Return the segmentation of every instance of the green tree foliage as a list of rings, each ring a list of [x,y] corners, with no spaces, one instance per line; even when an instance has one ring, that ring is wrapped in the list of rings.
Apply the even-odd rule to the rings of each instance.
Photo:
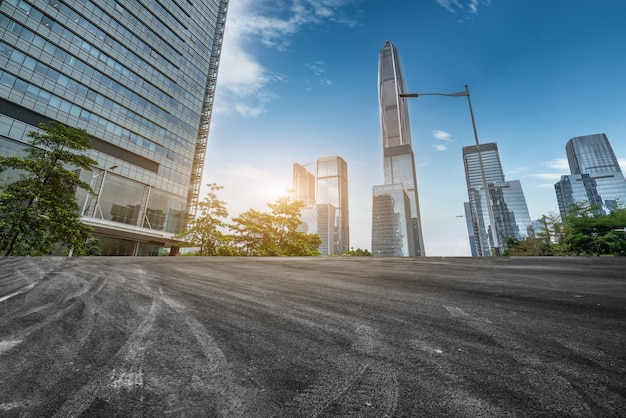
[[[626,226],[626,209],[620,208],[608,214],[598,210],[598,207],[587,205],[578,204],[573,206],[564,219],[564,236],[562,243],[568,254],[579,255],[603,255],[626,256],[626,238],[623,230]]]
[[[371,252],[370,252],[366,249],[357,248],[356,250],[353,248],[352,248],[348,251],[346,251],[344,255],[353,256],[372,256]]]
[[[559,247],[557,243],[563,238],[563,227],[559,216],[552,213],[541,217],[539,221],[541,228],[535,232],[535,236],[520,240],[510,237],[505,238],[505,245],[506,249],[503,255],[510,256],[546,256],[557,255]]]
[[[280,197],[273,203],[268,204],[271,212],[262,212],[252,209],[242,213],[239,217],[233,218],[231,228],[234,233],[234,241],[241,247],[243,255],[266,256],[315,256],[320,254],[317,249],[321,244],[321,238],[317,235],[296,231],[301,222],[299,218],[300,210],[304,205],[301,201],[292,202],[286,197]]]
[[[521,240],[510,237],[506,237],[505,240],[506,249],[503,255],[508,256],[546,256],[553,255],[552,243],[543,238],[531,237]]]
[[[520,241],[509,237],[506,242],[507,249],[505,255],[522,256],[565,255],[599,255],[626,256],[626,208],[619,208],[608,214],[602,211],[600,207],[587,204],[574,204],[562,221],[555,215],[541,217],[543,228],[537,232],[535,238],[529,238]]]
[[[66,245],[74,249],[74,254],[78,255],[84,253],[84,243],[90,234],[91,228],[81,223],[78,204],[75,198],[75,192],[78,187],[93,192],[88,184],[81,181],[74,170],[78,169],[90,171],[97,162],[81,153],[90,148],[89,139],[86,131],[66,126],[53,121],[47,124],[40,124],[41,131],[30,131],[27,136],[32,138],[31,147],[27,148],[25,156],[0,157],[0,173],[12,168],[19,173],[19,179],[13,181],[9,180],[0,186],[0,244],[4,255],[41,255],[50,254],[56,245]]]
[[[224,188],[219,186],[215,183],[206,185],[209,187],[209,192],[203,201],[199,205],[200,215],[189,223],[188,226],[175,238],[183,240],[187,246],[196,246],[200,248],[198,256],[209,256],[221,255],[231,252],[221,247],[228,247],[227,244],[228,239],[222,231],[227,225],[224,220],[228,215],[225,202],[219,199],[216,192]]]

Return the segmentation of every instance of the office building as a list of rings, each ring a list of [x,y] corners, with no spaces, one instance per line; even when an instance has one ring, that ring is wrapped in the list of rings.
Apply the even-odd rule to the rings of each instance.
[[[306,166],[294,163],[293,176],[293,184],[291,196],[292,201],[298,200],[306,204],[300,211],[300,217],[301,223],[297,230],[301,232],[320,235],[322,242],[318,249],[322,255],[341,254],[349,250],[349,223],[347,164],[341,157],[334,156],[319,159],[316,163],[317,177],[306,170]]]
[[[395,223],[388,220],[401,216],[399,211],[382,214],[383,207],[389,210],[403,209],[402,194],[398,192],[398,187],[373,187],[374,204],[380,204],[372,218],[372,255],[377,256],[425,256],[421,224],[416,174],[406,99],[399,96],[405,89],[403,74],[397,49],[392,43],[386,42],[379,55],[378,86],[382,139],[384,176],[384,186],[399,185],[403,187],[409,200],[409,212],[401,214],[408,217],[401,223],[410,225],[412,245],[410,245],[403,240],[393,240],[389,238],[395,234]],[[383,203],[382,194],[388,189],[390,193],[387,203]],[[384,228],[393,228],[388,231]]]
[[[555,183],[555,190],[561,216],[565,216],[573,204],[589,204],[598,207],[599,211],[609,212],[617,208],[626,206],[626,182],[616,157],[608,139],[605,134],[593,134],[570,139],[566,145],[566,152],[571,174],[562,176],[559,182]]]
[[[377,185],[373,187],[372,215],[373,219],[372,235],[373,249],[372,255],[382,257],[406,257],[415,255],[413,230],[411,220],[411,202],[406,189],[402,184]]]
[[[176,244],[174,237],[193,213],[198,200],[227,9],[228,0],[163,1],[153,0],[76,0],[54,1],[32,0],[6,0],[0,3],[0,150],[4,155],[19,154],[29,141],[25,134],[44,122],[55,120],[69,126],[85,129],[90,136],[93,149],[87,153],[99,163],[92,172],[81,172],[80,177],[92,186],[95,196],[78,191],[77,196],[84,222],[93,227],[102,247],[102,255],[152,255]]]
[[[349,227],[348,181],[348,175],[347,164],[344,159],[338,156],[324,157],[317,160],[317,173],[316,177],[317,181],[316,200],[317,205],[331,205],[328,209],[320,209],[320,213],[330,213],[331,207],[335,209],[334,221],[328,231],[329,235],[328,240],[329,244],[329,254],[341,254],[350,250]],[[318,227],[322,226],[319,220],[318,220]]]
[[[305,207],[311,207],[315,205],[315,176],[306,169],[306,167],[297,163],[294,163],[293,168],[293,184],[291,192],[291,199],[294,201],[299,201],[303,202]]]
[[[468,228],[472,256],[489,256],[499,251],[503,251],[506,238],[523,239],[534,236],[532,223],[520,182],[516,180],[506,182],[502,167],[496,143],[480,144],[480,158],[476,145],[463,147],[463,158],[465,170],[469,201],[465,203],[466,220]],[[489,192],[487,197],[484,192],[484,185],[481,170],[481,159],[484,170],[485,178]],[[496,247],[492,234],[491,217],[494,221],[498,247]],[[491,205],[491,216],[489,210],[487,205]]]

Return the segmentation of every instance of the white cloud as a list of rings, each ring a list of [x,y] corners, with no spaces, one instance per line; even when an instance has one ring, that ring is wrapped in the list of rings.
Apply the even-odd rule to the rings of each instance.
[[[518,166],[520,167],[516,167],[508,171],[509,174],[522,174],[527,172],[531,169],[530,168],[522,166]]]
[[[537,174],[533,174],[532,177],[545,180],[554,180],[555,182],[559,180],[563,174],[559,173],[539,173]]]
[[[553,160],[552,160],[545,163],[550,168],[558,170],[562,170],[566,172],[569,172],[569,164],[567,159],[565,158],[558,158]]]
[[[445,145],[443,144],[437,144],[432,146],[438,151],[445,151],[449,148]]]
[[[439,140],[446,141],[450,141],[452,140],[452,136],[447,132],[440,130],[436,130],[438,131],[433,131],[433,137]]]
[[[288,76],[277,74],[262,64],[262,48],[271,48],[283,51],[288,49],[294,35],[301,31],[306,27],[322,24],[328,21],[354,27],[356,23],[344,9],[356,0],[284,0],[279,8],[274,2],[267,0],[240,0],[229,4],[226,28],[220,64],[215,112],[229,113],[235,111],[245,117],[256,117],[264,113],[267,104],[278,97],[272,90],[272,84],[278,82],[288,82]],[[318,76],[325,72],[320,62],[314,62],[311,69],[319,72]],[[332,83],[328,78],[320,78],[319,85],[328,85]]]
[[[622,172],[626,172],[626,159],[619,158],[618,161],[619,164],[622,170]]]
[[[456,15],[474,15],[478,13],[478,9],[480,5],[488,5],[492,2],[490,0],[436,0],[437,4],[452,13]]]
[[[332,80],[324,76],[327,72],[324,66],[324,61],[315,61],[311,63],[305,63],[305,67],[313,73],[318,79],[317,84],[321,86],[327,86],[332,84]],[[305,82],[308,84],[310,81],[309,77],[305,77]],[[310,87],[306,90],[311,90]]]

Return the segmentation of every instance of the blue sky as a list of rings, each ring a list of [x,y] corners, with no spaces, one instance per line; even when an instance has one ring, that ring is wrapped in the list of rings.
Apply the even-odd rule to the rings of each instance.
[[[231,218],[251,208],[268,211],[267,205],[291,187],[292,163],[309,164],[325,156],[339,155],[348,162],[350,205],[350,246],[371,249],[371,187],[383,183],[381,138],[377,91],[378,53],[388,39],[398,47],[408,91],[422,93],[453,93],[469,85],[480,142],[497,142],[506,179],[521,181],[532,219],[558,210],[553,184],[564,174],[569,174],[564,146],[571,137],[596,133],[606,133],[624,170],[626,160],[626,1],[616,0],[231,0],[227,23],[203,182],[225,186],[219,195],[227,204]],[[467,198],[461,149],[475,142],[466,97],[425,97],[411,100],[409,105],[426,253],[431,256],[464,256],[470,253],[463,211],[463,203]]]

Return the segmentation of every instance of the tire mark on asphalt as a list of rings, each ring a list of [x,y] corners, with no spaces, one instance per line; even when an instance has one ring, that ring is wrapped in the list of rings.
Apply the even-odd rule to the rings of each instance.
[[[43,320],[21,329],[4,340],[16,341],[21,342],[27,339],[32,333],[48,327],[53,323],[58,321],[84,303],[86,312],[87,322],[85,329],[79,331],[80,335],[78,339],[78,344],[74,344],[70,347],[70,351],[74,353],[83,345],[87,338],[93,327],[94,306],[93,301],[94,296],[100,292],[106,284],[106,279],[96,281],[97,286],[94,290],[94,285],[89,284],[86,280],[83,280],[84,285],[77,294],[66,297],[63,303],[66,303],[74,299],[70,304],[59,310],[58,304],[50,303],[34,307],[30,307],[23,312],[17,310],[4,316],[3,319],[8,321],[26,317],[31,314],[40,312],[44,316]],[[0,342],[0,354],[8,350],[2,350]]]
[[[35,287],[36,283],[32,283],[30,284],[25,286],[7,295],[0,297],[0,303],[18,295],[25,293],[31,290]]]
[[[545,362],[537,355],[533,354],[529,346],[510,330],[497,327],[485,318],[480,318],[470,314],[455,306],[444,306],[451,316],[463,322],[470,327],[488,336],[498,343],[506,350],[508,355],[520,365],[521,369],[520,373],[524,375],[527,382],[535,390],[527,395],[531,396],[545,408],[556,413],[564,413],[570,416],[588,416],[592,411],[580,394],[562,374],[555,365]]]
[[[204,356],[208,361],[207,367],[214,380],[206,383],[213,393],[219,395],[220,411],[223,411],[225,416],[232,417],[242,417],[246,416],[242,400],[244,400],[246,394],[244,388],[236,383],[235,378],[224,354],[213,337],[210,336],[205,326],[189,313],[184,305],[165,295],[159,287],[160,298],[181,317],[200,346]]]
[[[15,283],[24,282],[29,283],[21,287],[12,291],[8,294],[4,295],[0,297],[0,303],[10,299],[16,296],[26,293],[30,291],[35,287],[37,283],[41,281],[44,275],[39,267],[30,262],[29,264],[36,269],[40,274],[35,276],[24,273],[24,268],[17,268],[15,271],[17,277],[13,276],[7,281],[10,283]],[[2,284],[5,285],[6,280],[2,279]]]
[[[368,325],[358,323],[352,329],[352,349],[358,353],[358,362],[342,360],[337,364],[337,373],[323,377],[309,389],[290,403],[295,411],[307,411],[304,416],[316,416],[323,413],[330,406],[336,404],[347,404],[360,393],[368,393],[368,399],[377,399],[376,403],[369,400],[370,406],[363,403],[364,408],[370,408],[370,411],[361,410],[369,416],[391,416],[397,407],[399,389],[396,376],[391,366],[387,365],[374,367],[371,356],[384,357],[386,349],[381,342],[378,330]],[[323,332],[345,333],[345,325],[354,322],[354,317],[320,310],[294,301],[282,300],[280,304],[259,296],[258,290],[250,295],[243,293],[251,290],[245,287],[237,291],[221,290],[220,294],[224,295],[233,301],[243,301],[254,306],[263,308],[272,314],[293,322],[308,329],[315,329]],[[368,370],[368,377],[364,380],[358,379]],[[324,317],[325,321],[319,321],[319,316]],[[378,415],[376,411],[388,411]],[[375,362],[382,362],[379,358]],[[327,373],[322,372],[322,377]]]
[[[23,341],[21,340],[2,340],[4,341],[0,341],[0,356],[14,347],[18,345]]]
[[[295,405],[293,405],[302,416],[314,418],[325,412],[331,405],[342,397],[359,379],[369,367],[369,363],[345,370],[340,370],[341,377],[336,374],[329,374],[319,379],[295,399]]]
[[[25,403],[21,402],[7,402],[9,403],[4,403],[0,404],[0,411],[9,411],[16,408],[23,407]]]
[[[300,415],[310,417],[324,416],[328,414],[349,417],[392,417],[397,410],[399,395],[399,386],[396,374],[390,365],[379,359],[374,360],[373,357],[383,355],[386,350],[377,329],[365,324],[358,323],[354,328],[352,349],[359,353],[356,357],[338,357],[335,362],[336,372],[323,371],[321,377],[290,403],[291,408]]]
[[[75,352],[83,346],[92,332],[95,320],[95,315],[96,309],[95,302],[95,298],[104,288],[108,284],[108,279],[104,277],[98,277],[92,285],[86,287],[80,292],[67,298],[69,300],[76,297],[84,303],[82,325],[79,330]]]
[[[160,300],[153,297],[150,309],[141,322],[122,347],[118,350],[107,364],[98,370],[90,381],[72,395],[71,399],[67,400],[55,414],[54,417],[74,417],[80,415],[96,398],[109,399],[115,396],[115,391],[123,387],[132,386],[143,381],[141,366],[145,352],[143,341],[150,331],[161,308]]]

